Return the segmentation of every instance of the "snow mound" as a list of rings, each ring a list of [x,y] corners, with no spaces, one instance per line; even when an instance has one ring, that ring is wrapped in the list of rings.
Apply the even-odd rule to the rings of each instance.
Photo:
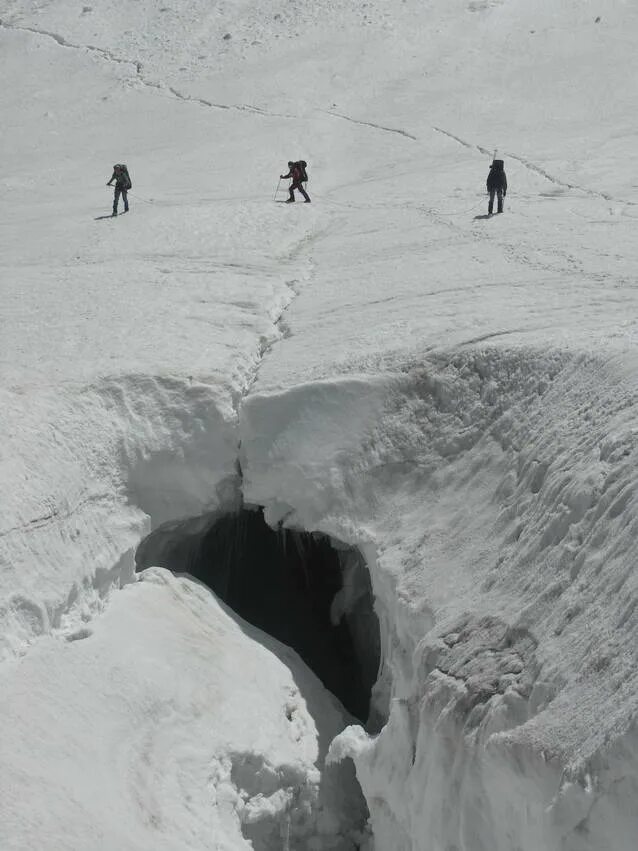
[[[294,652],[233,616],[207,589],[160,569],[150,569],[113,599],[101,617],[83,630],[62,637],[42,639],[18,664],[5,671],[0,702],[3,719],[2,748],[5,777],[12,777],[11,790],[2,795],[0,814],[7,849],[27,848],[43,840],[49,848],[119,847],[204,848],[213,836],[218,848],[280,849],[286,836],[293,846],[352,850],[366,819],[366,809],[352,767],[322,769],[328,744],[344,724],[343,712]],[[29,730],[27,737],[10,734],[14,729]],[[36,802],[47,799],[50,806],[42,809]]]

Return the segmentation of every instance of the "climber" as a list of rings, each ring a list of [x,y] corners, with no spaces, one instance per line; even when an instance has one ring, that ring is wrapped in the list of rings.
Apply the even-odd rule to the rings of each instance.
[[[297,162],[289,161],[288,164],[289,172],[285,175],[280,176],[281,179],[287,179],[291,178],[292,182],[289,189],[290,196],[286,203],[295,203],[294,190],[296,189],[303,195],[306,203],[311,201],[302,184],[308,180],[306,169],[306,162],[302,160]]]
[[[486,184],[489,196],[488,215],[493,215],[494,198],[496,194],[497,200],[497,211],[499,214],[503,212],[503,201],[507,192],[507,180],[504,168],[504,164],[503,160],[494,159],[491,165]]]

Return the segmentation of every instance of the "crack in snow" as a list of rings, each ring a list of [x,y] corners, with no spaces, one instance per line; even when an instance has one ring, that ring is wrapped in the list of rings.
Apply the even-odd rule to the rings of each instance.
[[[638,202],[624,200],[616,198],[610,194],[591,189],[580,185],[561,180],[533,162],[524,157],[505,150],[504,155],[518,162],[527,169],[553,184],[562,188],[579,191],[591,197],[623,204],[630,206],[637,206]],[[478,144],[468,142],[460,137],[442,128],[433,126],[433,130],[453,140],[465,148],[479,151],[482,155],[492,156],[492,152]]]
[[[52,520],[57,518],[59,513],[57,508],[54,508],[48,513],[24,522],[24,523],[12,526],[4,530],[0,530],[0,538],[5,537],[14,532],[32,528],[39,528],[45,525]]]
[[[483,342],[490,339],[519,333],[530,333],[541,329],[541,326],[534,326],[536,327],[522,327],[497,331],[489,333],[462,341],[456,345],[461,346],[471,345]],[[542,326],[542,327],[547,328],[552,326]]]
[[[444,129],[434,126],[433,125],[433,130],[455,141],[462,146],[468,149],[474,150],[475,149],[487,156],[491,156],[491,152],[479,145],[467,142],[454,134]]]
[[[119,64],[135,66],[137,75],[141,75],[142,62],[134,60],[124,59],[103,48],[92,45],[80,45],[68,41],[62,36],[57,33],[28,26],[8,23],[0,19],[0,28],[10,30],[27,32],[49,38],[62,47],[78,50],[84,50],[95,53],[107,60]]]
[[[242,403],[250,393],[258,378],[260,369],[265,359],[276,344],[291,335],[291,331],[284,318],[287,312],[301,292],[299,286],[299,277],[284,281],[288,291],[288,297],[280,311],[273,319],[274,333],[272,337],[262,337],[259,344],[258,358],[251,375],[244,388],[233,400],[233,404],[237,417]],[[329,226],[317,231],[308,233],[292,248],[287,259],[291,261],[296,260],[299,256],[310,243],[322,237],[328,230]],[[308,259],[310,269],[305,276],[306,281],[311,280],[314,274],[314,265],[312,259]]]
[[[385,132],[400,135],[413,141],[418,141],[417,137],[410,133],[401,129],[393,128],[367,121],[359,120],[337,112],[326,110],[319,110],[324,113],[324,114],[362,126],[369,127]]]
[[[61,47],[94,53],[106,60],[117,64],[134,66],[136,71],[136,81],[149,89],[156,91],[166,90],[175,98],[183,101],[197,104],[211,109],[228,110],[251,113],[264,117],[294,118],[295,116],[271,113],[259,107],[247,104],[230,104],[218,103],[199,97],[185,94],[174,87],[166,84],[162,81],[149,80],[142,73],[143,64],[140,60],[128,59],[117,56],[109,50],[92,45],[77,44],[69,41],[63,36],[54,32],[24,25],[12,24],[0,19],[0,29],[26,32],[51,39]]]
[[[172,86],[163,84],[162,82],[150,82],[141,77],[141,82],[148,87],[160,90],[165,87],[168,92],[175,98],[183,101],[193,103],[213,109],[253,113],[256,115],[264,117],[283,117],[274,113],[270,113],[258,107],[246,104],[226,104],[213,102],[206,99],[192,95],[185,94]]]
[[[72,517],[77,514],[87,505],[102,501],[107,502],[110,500],[110,496],[107,492],[100,494],[93,494],[81,500],[76,504],[63,509],[56,505],[52,506],[50,510],[46,513],[7,528],[0,530],[0,538],[4,538],[15,532],[27,530],[39,529],[45,527],[50,523],[54,521],[68,520]]]
[[[259,342],[258,357],[250,377],[241,392],[237,394],[233,402],[233,407],[238,418],[242,402],[250,393],[258,378],[260,369],[264,360],[276,344],[290,335],[290,330],[284,320],[284,316],[300,292],[296,285],[299,281],[295,279],[290,281],[286,281],[286,285],[289,291],[289,297],[278,314],[273,320],[274,333],[271,337],[262,336]],[[239,474],[241,479],[241,468]]]

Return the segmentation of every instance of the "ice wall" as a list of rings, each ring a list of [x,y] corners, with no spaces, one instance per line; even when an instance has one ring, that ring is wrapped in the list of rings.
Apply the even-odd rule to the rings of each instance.
[[[634,701],[625,699],[635,684],[636,585],[632,565],[636,438],[631,423],[635,383],[620,357],[605,361],[575,353],[516,351],[503,347],[431,359],[404,377],[366,386],[361,380],[320,383],[293,391],[294,409],[286,396],[253,393],[244,405],[241,420],[245,497],[272,503],[275,517],[287,504],[289,521],[324,529],[367,550],[383,631],[384,669],[377,688],[389,696],[390,720],[376,738],[351,729],[331,746],[334,757],[353,756],[367,800],[378,846],[406,849],[563,849],[628,848],[637,824],[630,804],[636,789],[636,767],[630,768],[634,746]],[[270,439],[263,424],[272,420],[276,426]],[[352,422],[367,423],[353,432]]]

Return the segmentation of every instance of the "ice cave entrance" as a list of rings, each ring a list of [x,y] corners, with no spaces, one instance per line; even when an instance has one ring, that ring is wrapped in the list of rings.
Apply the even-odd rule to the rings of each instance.
[[[190,574],[208,586],[231,608],[245,620],[294,649],[324,684],[355,717],[365,723],[369,716],[371,693],[378,674],[380,654],[379,624],[375,613],[369,572],[359,551],[317,533],[269,528],[260,509],[242,508],[236,512],[162,525],[141,543],[136,558],[138,570],[155,565]]]

